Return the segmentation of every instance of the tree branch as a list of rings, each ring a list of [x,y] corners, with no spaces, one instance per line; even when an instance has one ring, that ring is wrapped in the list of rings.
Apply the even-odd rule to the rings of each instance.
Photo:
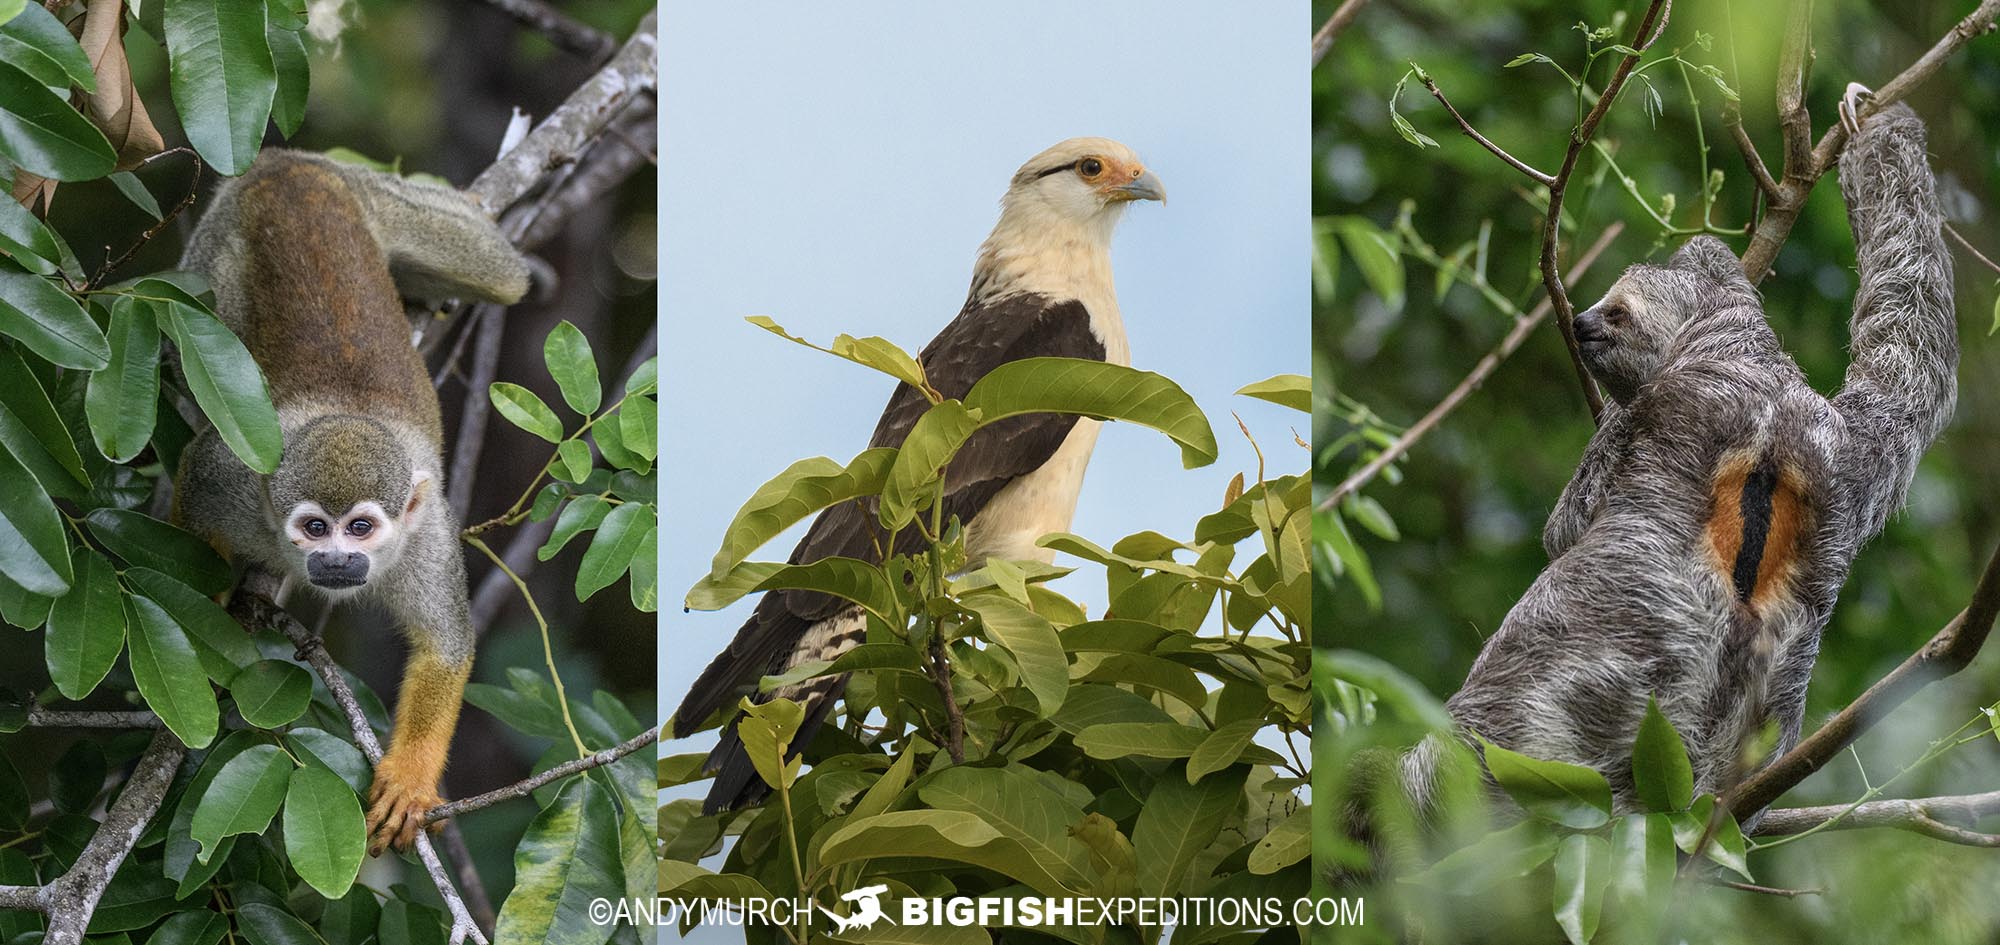
[[[1722,117],[1722,123],[1743,158],[1746,167],[1757,186],[1767,199],[1776,199],[1779,195],[1779,186],[1758,152],[1755,145],[1743,126],[1740,108],[1733,103],[1724,106]]]
[[[582,59],[593,66],[602,62],[616,50],[616,42],[612,37],[592,27],[577,21],[537,0],[481,0],[486,4],[506,14],[521,24],[541,34],[553,45]]]
[[[1463,133],[1509,165],[1543,186],[1551,186],[1556,182],[1554,177],[1533,167],[1518,159],[1478,132],[1455,108],[1427,72],[1419,71],[1419,78],[1428,91],[1442,104],[1457,123]]]
[[[1860,803],[1769,810],[1753,832],[1755,836],[1799,834],[1824,825],[1826,829],[1894,828],[1957,844],[1991,848],[2000,847],[2000,834],[1984,833],[1945,822],[1949,820],[1970,824],[1989,816],[2000,814],[2000,790],[1979,794],[1910,799],[1883,799]]]
[[[158,730],[98,828],[70,868],[63,875],[43,886],[0,886],[0,908],[31,910],[45,914],[48,924],[43,940],[46,945],[79,945],[99,901],[117,871],[159,809],[187,750],[173,733],[163,727]]]
[[[1312,36],[1312,64],[1315,68],[1324,58],[1330,50],[1334,38],[1340,32],[1354,19],[1368,0],[1345,0]]]
[[[162,721],[151,711],[69,710],[50,710],[34,704],[28,707],[27,724],[32,727],[55,728],[126,729],[154,729],[162,727]]]
[[[609,764],[657,742],[660,731],[655,727],[618,745],[557,766],[539,774],[507,786],[468,798],[450,802],[431,809],[425,817],[426,824],[464,815],[507,800],[525,797],[544,785],[595,768]]]
[[[1567,187],[1581,155],[1645,50],[1651,47],[1664,30],[1671,14],[1671,0],[1653,0],[1636,28],[1631,46],[1635,51],[1622,57],[1593,107],[1573,133],[1562,165],[1549,186],[1549,205],[1544,223],[1540,265],[1544,286],[1554,304],[1555,319],[1575,370],[1594,422],[1602,413],[1602,396],[1584,364],[1573,329],[1574,309],[1563,287],[1558,267],[1561,210]]]
[[[1552,308],[1552,302],[1546,297],[1529,312],[1517,320],[1514,326],[1496,347],[1479,360],[1464,379],[1434,407],[1375,457],[1340,483],[1320,504],[1320,510],[1330,510],[1376,477],[1389,465],[1407,453],[1415,443],[1433,429],[1488,378],[1504,359],[1513,353]],[[1623,229],[1623,222],[1613,222],[1572,266],[1569,281],[1574,284],[1580,281],[1601,254]]]
[[[232,616],[250,630],[273,629],[285,635],[296,646],[298,656],[314,670],[349,723],[351,733],[371,766],[380,762],[383,752],[372,728],[339,667],[324,648],[323,641],[257,589],[241,586],[229,605]],[[415,845],[418,855],[453,919],[450,941],[455,945],[469,938],[480,945],[488,945],[488,940],[478,926],[446,870],[426,831],[418,831]]]
[[[1739,821],[1747,820],[1825,764],[1895,708],[1930,683],[1956,673],[1969,664],[1986,642],[2000,609],[2000,550],[1996,550],[1983,571],[1968,606],[1920,649],[1777,760],[1751,775],[1730,792],[1729,807]]]

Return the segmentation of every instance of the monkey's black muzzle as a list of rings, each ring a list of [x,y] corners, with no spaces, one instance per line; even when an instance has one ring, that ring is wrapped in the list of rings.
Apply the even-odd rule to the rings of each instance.
[[[1573,321],[1573,335],[1580,349],[1587,354],[1598,354],[1609,348],[1612,344],[1611,332],[1604,315],[1594,307],[1577,314]]]
[[[307,556],[306,566],[308,581],[318,587],[329,589],[343,589],[357,587],[365,583],[369,567],[368,555],[360,552],[313,552]]]

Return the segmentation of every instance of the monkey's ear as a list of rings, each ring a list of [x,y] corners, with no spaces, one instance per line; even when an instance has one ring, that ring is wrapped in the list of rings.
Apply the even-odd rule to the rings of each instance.
[[[430,501],[432,488],[436,478],[427,470],[418,469],[413,472],[410,495],[403,514],[406,521],[418,512],[420,508]]]
[[[1671,258],[1669,265],[1675,268],[1698,273],[1731,290],[1754,293],[1754,289],[1745,276],[1737,256],[1718,238],[1708,235],[1700,235],[1691,239]]]

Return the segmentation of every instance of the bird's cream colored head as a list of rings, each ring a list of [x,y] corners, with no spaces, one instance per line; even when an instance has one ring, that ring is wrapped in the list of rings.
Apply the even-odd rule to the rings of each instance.
[[[1029,159],[1015,174],[1001,203],[1001,217],[981,249],[975,275],[975,290],[1046,289],[1038,275],[1054,276],[1059,283],[1072,278],[1109,280],[1108,250],[1112,233],[1125,208],[1137,200],[1165,200],[1164,186],[1132,149],[1119,142],[1103,137],[1081,137],[1064,140]],[[1071,271],[1079,268],[1103,273]]]

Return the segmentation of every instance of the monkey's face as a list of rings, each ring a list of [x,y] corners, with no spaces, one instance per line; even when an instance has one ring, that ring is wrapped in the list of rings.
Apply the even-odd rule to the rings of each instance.
[[[326,591],[344,591],[364,587],[373,572],[385,570],[374,566],[377,561],[393,558],[402,541],[401,523],[374,501],[362,501],[338,513],[330,513],[317,502],[305,501],[295,506],[285,520],[285,535],[303,556],[303,569],[309,583]]]

